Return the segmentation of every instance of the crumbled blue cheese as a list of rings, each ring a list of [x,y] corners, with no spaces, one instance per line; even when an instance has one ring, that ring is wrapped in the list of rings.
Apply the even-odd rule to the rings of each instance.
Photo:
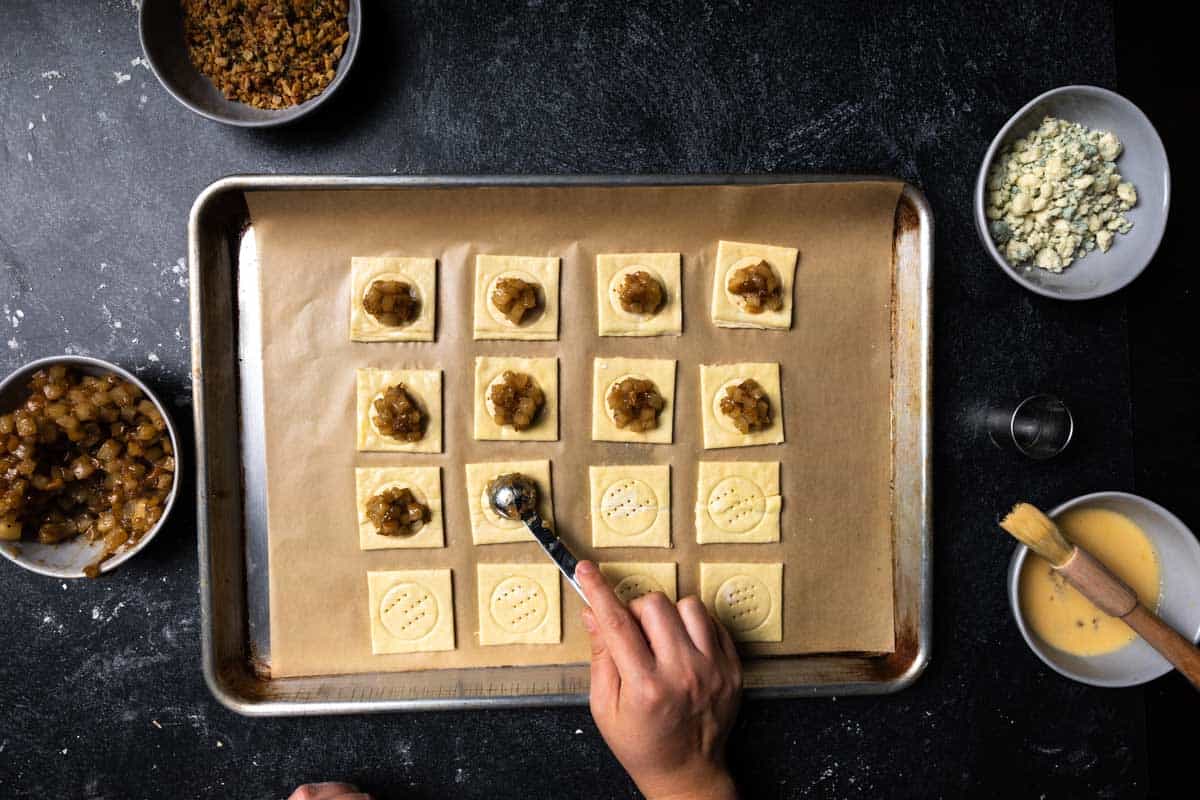
[[[1008,261],[1015,265],[1031,265],[1058,273],[1077,259],[1098,248],[1105,253],[1112,245],[1115,233],[1127,233],[1133,226],[1124,213],[1138,202],[1135,187],[1121,177],[1115,163],[1122,151],[1122,143],[1113,133],[1089,129],[1080,124],[1047,116],[1036,130],[1002,149],[987,176],[985,211],[993,239]]]

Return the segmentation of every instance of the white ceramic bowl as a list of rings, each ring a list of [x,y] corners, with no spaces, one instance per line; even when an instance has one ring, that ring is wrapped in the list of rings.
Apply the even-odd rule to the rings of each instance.
[[[1157,554],[1161,570],[1161,591],[1158,613],[1167,623],[1194,641],[1200,640],[1200,543],[1193,534],[1176,516],[1157,504],[1139,496],[1120,492],[1100,492],[1075,498],[1055,508],[1049,515],[1053,518],[1072,508],[1082,507],[1112,510],[1132,520],[1147,535]],[[1008,591],[1011,609],[1022,636],[1033,651],[1046,665],[1064,676],[1083,683],[1104,687],[1123,687],[1143,684],[1172,670],[1171,665],[1141,638],[1114,652],[1095,656],[1076,656],[1057,649],[1042,641],[1025,621],[1019,601],[1019,579],[1022,566],[1031,552],[1022,544],[1013,555],[1008,574]]]
[[[177,495],[180,479],[180,455],[178,437],[170,416],[159,399],[139,378],[122,368],[100,359],[80,356],[56,356],[36,360],[16,370],[0,382],[0,411],[5,412],[13,409],[25,395],[25,388],[29,378],[37,370],[56,365],[70,366],[85,374],[96,375],[114,373],[138,387],[157,407],[165,421],[176,459],[174,481],[161,518],[135,545],[104,561],[99,568],[101,573],[110,572],[133,557],[149,544],[168,519]],[[102,551],[102,543],[86,541],[80,537],[52,545],[41,544],[35,541],[0,542],[0,555],[31,571],[58,578],[85,578],[84,567],[94,563]]]
[[[974,217],[979,238],[995,262],[1018,283],[1037,294],[1058,299],[1081,300],[1096,298],[1118,291],[1136,278],[1152,260],[1165,231],[1170,201],[1170,171],[1164,147],[1150,120],[1132,102],[1111,91],[1095,86],[1063,86],[1040,95],[1013,115],[994,138],[980,166],[974,193]],[[984,210],[987,175],[997,154],[1010,142],[1035,130],[1048,115],[1115,133],[1125,146],[1116,163],[1123,178],[1133,183],[1138,193],[1138,203],[1126,214],[1134,225],[1130,233],[1116,236],[1108,253],[1093,251],[1056,274],[1033,266],[1013,267],[1001,253],[990,234]]]

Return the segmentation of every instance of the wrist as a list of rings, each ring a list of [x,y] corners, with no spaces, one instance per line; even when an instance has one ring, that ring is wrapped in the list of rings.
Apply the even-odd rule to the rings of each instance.
[[[639,780],[639,788],[647,800],[737,800],[737,790],[731,775],[723,764],[711,764],[704,767],[686,770],[673,775],[646,781],[644,787]]]

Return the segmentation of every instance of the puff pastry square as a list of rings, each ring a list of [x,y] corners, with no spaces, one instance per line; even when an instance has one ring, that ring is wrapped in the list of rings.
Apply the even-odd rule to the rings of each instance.
[[[444,533],[440,473],[440,467],[360,467],[355,469],[356,483],[356,507],[360,550],[393,549],[434,548],[444,547]],[[366,515],[366,504],[375,495],[389,488],[409,489],[419,502],[423,503],[430,508],[430,519],[412,536],[387,536],[379,535],[375,526]]]
[[[672,562],[602,562],[597,565],[601,572],[613,589],[619,600],[626,605],[641,596],[654,592],[661,592],[673,601],[677,600],[676,564]]]
[[[350,340],[365,342],[398,341],[433,341],[435,334],[436,300],[436,259],[416,257],[352,257],[351,262],[350,319]],[[363,300],[371,284],[377,280],[402,280],[414,287],[420,306],[417,319],[407,325],[396,327],[384,325],[363,309]]]
[[[780,541],[780,462],[739,462],[699,462],[695,514],[697,542],[701,544],[718,543],[767,543]]]
[[[595,548],[614,547],[654,547],[667,548],[671,546],[670,499],[670,465],[623,465],[619,466],[591,466],[589,470],[592,543]]]
[[[712,321],[717,327],[769,329],[788,330],[792,325],[793,290],[798,253],[796,248],[737,242],[719,241],[715,264],[711,310]],[[766,261],[780,280],[783,305],[779,311],[764,311],[755,315],[743,309],[735,296],[728,291],[727,287],[730,276],[736,270],[761,260]]]
[[[440,453],[442,449],[442,391],[440,370],[406,369],[402,370],[359,369],[356,376],[357,438],[357,449],[361,451],[386,451],[424,453]],[[380,433],[373,422],[374,415],[373,402],[390,387],[400,383],[404,384],[409,394],[427,415],[427,425],[424,438],[414,442],[399,441]]]
[[[383,654],[445,651],[455,649],[455,629],[451,571],[446,569],[367,572],[372,653]]]
[[[662,444],[670,444],[673,439],[673,428],[676,360],[668,359],[595,358],[593,373],[592,437],[594,441],[634,442]],[[627,377],[646,378],[654,383],[665,402],[664,408],[660,411],[656,428],[643,432],[617,428],[607,402],[609,390],[614,384]]]
[[[700,365],[700,407],[703,430],[703,445],[705,449],[740,447],[769,444],[778,444],[784,442],[784,426],[779,363],[775,362],[710,365]],[[746,379],[753,379],[763,388],[770,402],[773,416],[771,425],[763,430],[742,434],[719,408],[727,386],[739,384]]]
[[[477,590],[480,645],[484,646],[511,644],[557,644],[561,638],[561,603],[558,567],[549,562],[534,564],[489,564],[481,563],[477,565]]]
[[[468,508],[473,542],[477,545],[534,541],[522,522],[500,517],[491,507],[486,494],[488,483],[500,474],[519,473],[531,478],[537,485],[539,490],[539,509],[542,517],[552,528],[554,524],[550,461],[546,460],[465,464]]]
[[[475,367],[474,438],[478,440],[553,441],[558,440],[558,366],[555,358],[476,357]],[[545,402],[541,412],[530,427],[522,431],[517,431],[511,426],[498,426],[489,410],[489,386],[507,370],[532,376],[544,393]]]
[[[644,336],[681,335],[682,325],[681,253],[628,253],[624,254],[598,254],[597,269],[598,332],[600,336]],[[617,290],[627,274],[641,271],[648,273],[660,283],[665,291],[664,305],[653,316],[632,314],[624,310],[618,299]]]
[[[779,563],[700,563],[701,600],[718,621],[724,625],[735,641],[752,642],[782,642],[783,565]]]
[[[476,274],[474,294],[474,340],[554,340],[558,338],[560,261],[558,257],[478,255],[476,259]],[[539,297],[542,308],[540,314],[517,325],[508,320],[490,300],[497,281],[505,277],[514,277],[540,286]]]

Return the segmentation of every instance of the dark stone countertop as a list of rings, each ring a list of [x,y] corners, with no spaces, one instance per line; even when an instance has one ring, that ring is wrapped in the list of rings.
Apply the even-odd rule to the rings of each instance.
[[[108,357],[134,370],[173,403],[178,421],[190,418],[185,220],[193,198],[208,182],[228,173],[627,173],[708,172],[887,173],[910,180],[928,193],[937,217],[935,417],[936,631],[932,665],[916,686],[896,696],[746,703],[733,738],[732,762],[750,797],[1129,796],[1147,792],[1147,752],[1143,690],[1101,691],[1067,682],[1044,668],[1023,644],[1008,612],[1002,581],[1013,545],[994,530],[995,513],[1020,496],[1047,503],[1099,488],[1132,488],[1134,478],[1125,298],[1082,304],[1054,303],[1022,291],[988,260],[971,226],[970,193],[979,159],[996,129],[1016,107],[1046,88],[1069,83],[1117,85],[1112,10],[1083,3],[990,5],[956,3],[807,5],[543,3],[368,2],[363,50],[342,94],[310,119],[283,130],[247,132],[210,123],[176,104],[142,63],[131,2],[58,5],[23,0],[0,8],[0,112],[4,149],[0,167],[0,370],[63,351]],[[62,583],[0,563],[5,615],[0,661],[0,796],[281,798],[299,781],[350,779],[382,797],[629,797],[636,794],[582,709],[271,720],[240,718],[215,703],[201,680],[194,518],[186,502],[148,550],[109,578]],[[1022,461],[993,449],[979,432],[978,415],[988,403],[1041,390],[1061,393],[1076,412],[1080,434],[1066,455],[1048,465]]]

